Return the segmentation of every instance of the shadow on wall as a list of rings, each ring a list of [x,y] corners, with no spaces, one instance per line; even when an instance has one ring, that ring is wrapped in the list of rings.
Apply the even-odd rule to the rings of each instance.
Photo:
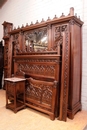
[[[0,0],[0,8],[8,1],[6,0]]]

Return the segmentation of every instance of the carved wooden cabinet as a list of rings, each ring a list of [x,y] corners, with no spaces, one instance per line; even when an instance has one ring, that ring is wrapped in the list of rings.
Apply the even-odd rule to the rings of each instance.
[[[30,25],[26,24],[26,26],[19,27],[12,30],[7,33],[10,35],[9,39],[9,43],[8,58],[9,56],[8,65],[8,75],[10,78],[13,73],[16,74],[20,72],[20,71],[25,73],[26,83],[25,88],[25,104],[28,106],[48,114],[53,121],[56,117],[60,120],[66,121],[67,117],[67,115],[70,119],[74,119],[74,115],[77,111],[81,110],[81,90],[82,56],[82,34],[81,30],[83,22],[76,16],[74,16],[74,8],[70,8],[70,13],[66,16],[65,17],[63,13],[59,19],[55,16],[52,20],[48,17],[47,21],[42,20],[40,23],[37,20],[35,24],[32,23],[32,21]]]

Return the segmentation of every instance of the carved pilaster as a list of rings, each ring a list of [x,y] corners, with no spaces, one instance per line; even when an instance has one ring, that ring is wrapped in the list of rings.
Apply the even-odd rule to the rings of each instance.
[[[69,68],[70,56],[69,58],[70,54],[70,35],[68,31],[65,31],[63,34],[63,42],[62,53],[63,51],[62,56],[62,70],[61,85],[61,90],[60,105],[60,113],[59,120],[61,120],[66,121],[67,117],[67,108],[68,98],[68,94],[69,80]]]
[[[8,54],[8,76],[6,77],[11,77],[12,71],[12,34],[9,39]]]

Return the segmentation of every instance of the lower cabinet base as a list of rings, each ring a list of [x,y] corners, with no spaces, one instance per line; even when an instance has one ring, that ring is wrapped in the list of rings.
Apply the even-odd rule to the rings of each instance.
[[[74,115],[79,111],[81,111],[82,107],[81,103],[77,103],[73,108],[74,109],[69,109],[68,107],[67,114],[68,118],[70,119],[74,119]]]

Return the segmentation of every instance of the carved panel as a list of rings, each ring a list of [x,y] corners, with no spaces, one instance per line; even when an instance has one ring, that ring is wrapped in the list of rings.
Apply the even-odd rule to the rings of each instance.
[[[42,103],[40,104],[45,104],[49,105],[50,108],[52,106],[52,102],[53,90],[54,86],[53,88],[54,84],[55,83],[50,83],[45,81],[35,80],[31,78],[30,78],[28,79],[27,80],[25,93],[26,95],[26,99],[30,98],[31,99],[36,101],[37,102]]]
[[[7,87],[8,87],[6,92],[13,96],[14,94],[14,85],[15,85],[14,83],[12,88],[12,84],[8,82],[7,83]]]
[[[18,65],[18,71],[21,70],[26,73],[32,74],[36,74],[40,75],[49,76],[55,77],[55,65],[50,65],[42,64],[44,65],[40,64],[33,64],[35,63],[29,64],[25,63],[21,63],[19,64]]]
[[[26,86],[27,84],[26,91],[26,97],[36,100],[40,102],[41,98],[41,85],[38,86],[37,84],[29,83],[27,80]]]
[[[52,91],[52,87],[47,85],[45,85],[44,87],[43,85],[42,94],[42,103],[46,103],[50,105],[51,105],[52,101],[52,96],[53,92]]]

